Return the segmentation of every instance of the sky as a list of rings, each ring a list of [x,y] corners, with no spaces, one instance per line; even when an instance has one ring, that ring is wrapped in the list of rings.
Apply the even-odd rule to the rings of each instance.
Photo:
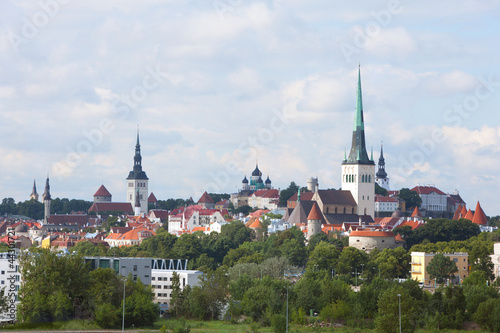
[[[49,173],[52,196],[89,200],[102,183],[119,203],[126,200],[126,177],[132,168],[136,133],[139,125],[143,168],[149,177],[149,188],[158,199],[200,197],[203,192],[231,193],[240,188],[243,177],[251,175],[257,161],[264,177],[269,176],[275,188],[285,189],[293,181],[304,187],[309,176],[319,177],[320,188],[340,188],[343,152],[350,149],[356,99],[357,73],[360,64],[367,148],[377,162],[382,142],[391,189],[431,184],[448,194],[457,190],[472,210],[479,199],[487,216],[499,215],[500,155],[500,42],[500,3],[471,1],[420,1],[234,0],[193,1],[179,0],[42,0],[38,1],[4,0],[0,1],[0,167],[4,176],[0,178],[0,198],[13,197],[17,202],[29,199],[34,178],[40,195]]]

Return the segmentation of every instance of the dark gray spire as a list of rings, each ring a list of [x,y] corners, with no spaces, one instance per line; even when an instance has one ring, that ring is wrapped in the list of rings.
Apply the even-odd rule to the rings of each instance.
[[[43,195],[43,199],[44,201],[51,200],[50,189],[49,181],[49,177],[47,176],[45,188]]]
[[[137,179],[142,179],[147,180],[148,178],[146,174],[142,169],[142,160],[140,144],[139,139],[139,128],[137,131],[137,140],[135,148],[134,163],[133,169],[129,174],[129,175],[126,180]]]

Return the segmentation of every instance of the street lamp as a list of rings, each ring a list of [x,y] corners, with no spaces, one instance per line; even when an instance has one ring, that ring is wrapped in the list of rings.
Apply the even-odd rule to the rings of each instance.
[[[401,294],[397,294],[397,295],[399,299],[399,332],[401,333]]]
[[[124,289],[123,292],[123,306],[122,323],[122,333],[124,333],[124,326],[125,310],[125,285],[126,279],[123,279],[123,284],[124,282],[123,289]]]

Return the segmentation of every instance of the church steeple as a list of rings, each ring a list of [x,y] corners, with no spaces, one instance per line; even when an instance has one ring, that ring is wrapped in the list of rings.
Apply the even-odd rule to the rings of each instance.
[[[47,224],[50,216],[51,194],[50,196],[50,193],[49,176],[47,176],[45,188],[43,195],[44,207],[44,223]]]
[[[149,179],[145,173],[142,168],[142,162],[141,149],[139,135],[139,127],[137,130],[137,136],[135,148],[134,163],[133,169],[129,173],[127,180],[127,201],[133,206],[135,211],[138,207],[141,213],[147,214],[148,210],[148,205],[147,201],[148,195],[148,181]],[[135,205],[139,204],[139,206]]]
[[[360,68],[358,70],[358,75],[357,94],[355,115],[351,149],[347,161],[342,162],[345,164],[376,164],[371,160],[370,160],[367,153],[365,141],[364,124],[363,114],[362,95],[361,87]]]
[[[49,176],[47,176],[46,183],[43,195],[43,199],[44,201],[49,200],[51,200],[50,189],[49,180]]]
[[[34,179],[33,187],[32,192],[30,196],[30,200],[31,200],[35,199],[34,200],[38,201],[39,197],[38,192],[37,194],[36,184],[36,180]]]
[[[133,170],[128,174],[130,175],[126,178],[129,179],[148,179],[147,175],[146,174],[142,169],[142,163],[141,148],[139,138],[139,129],[137,129],[137,139],[135,148],[134,163]]]
[[[378,170],[376,174],[376,177],[382,179],[386,178],[387,176],[387,174],[385,170],[385,160],[383,156],[383,145],[381,145],[381,151],[378,163]]]

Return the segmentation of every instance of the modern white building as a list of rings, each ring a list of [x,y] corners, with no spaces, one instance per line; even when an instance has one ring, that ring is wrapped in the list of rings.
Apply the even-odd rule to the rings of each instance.
[[[163,311],[169,310],[170,302],[172,295],[172,284],[174,271],[178,274],[179,278],[180,288],[182,290],[187,286],[193,287],[199,284],[199,278],[204,274],[200,271],[192,270],[186,270],[187,260],[183,268],[181,261],[167,260],[157,260],[153,266],[151,273],[151,284],[154,294],[154,301],[160,305]]]

